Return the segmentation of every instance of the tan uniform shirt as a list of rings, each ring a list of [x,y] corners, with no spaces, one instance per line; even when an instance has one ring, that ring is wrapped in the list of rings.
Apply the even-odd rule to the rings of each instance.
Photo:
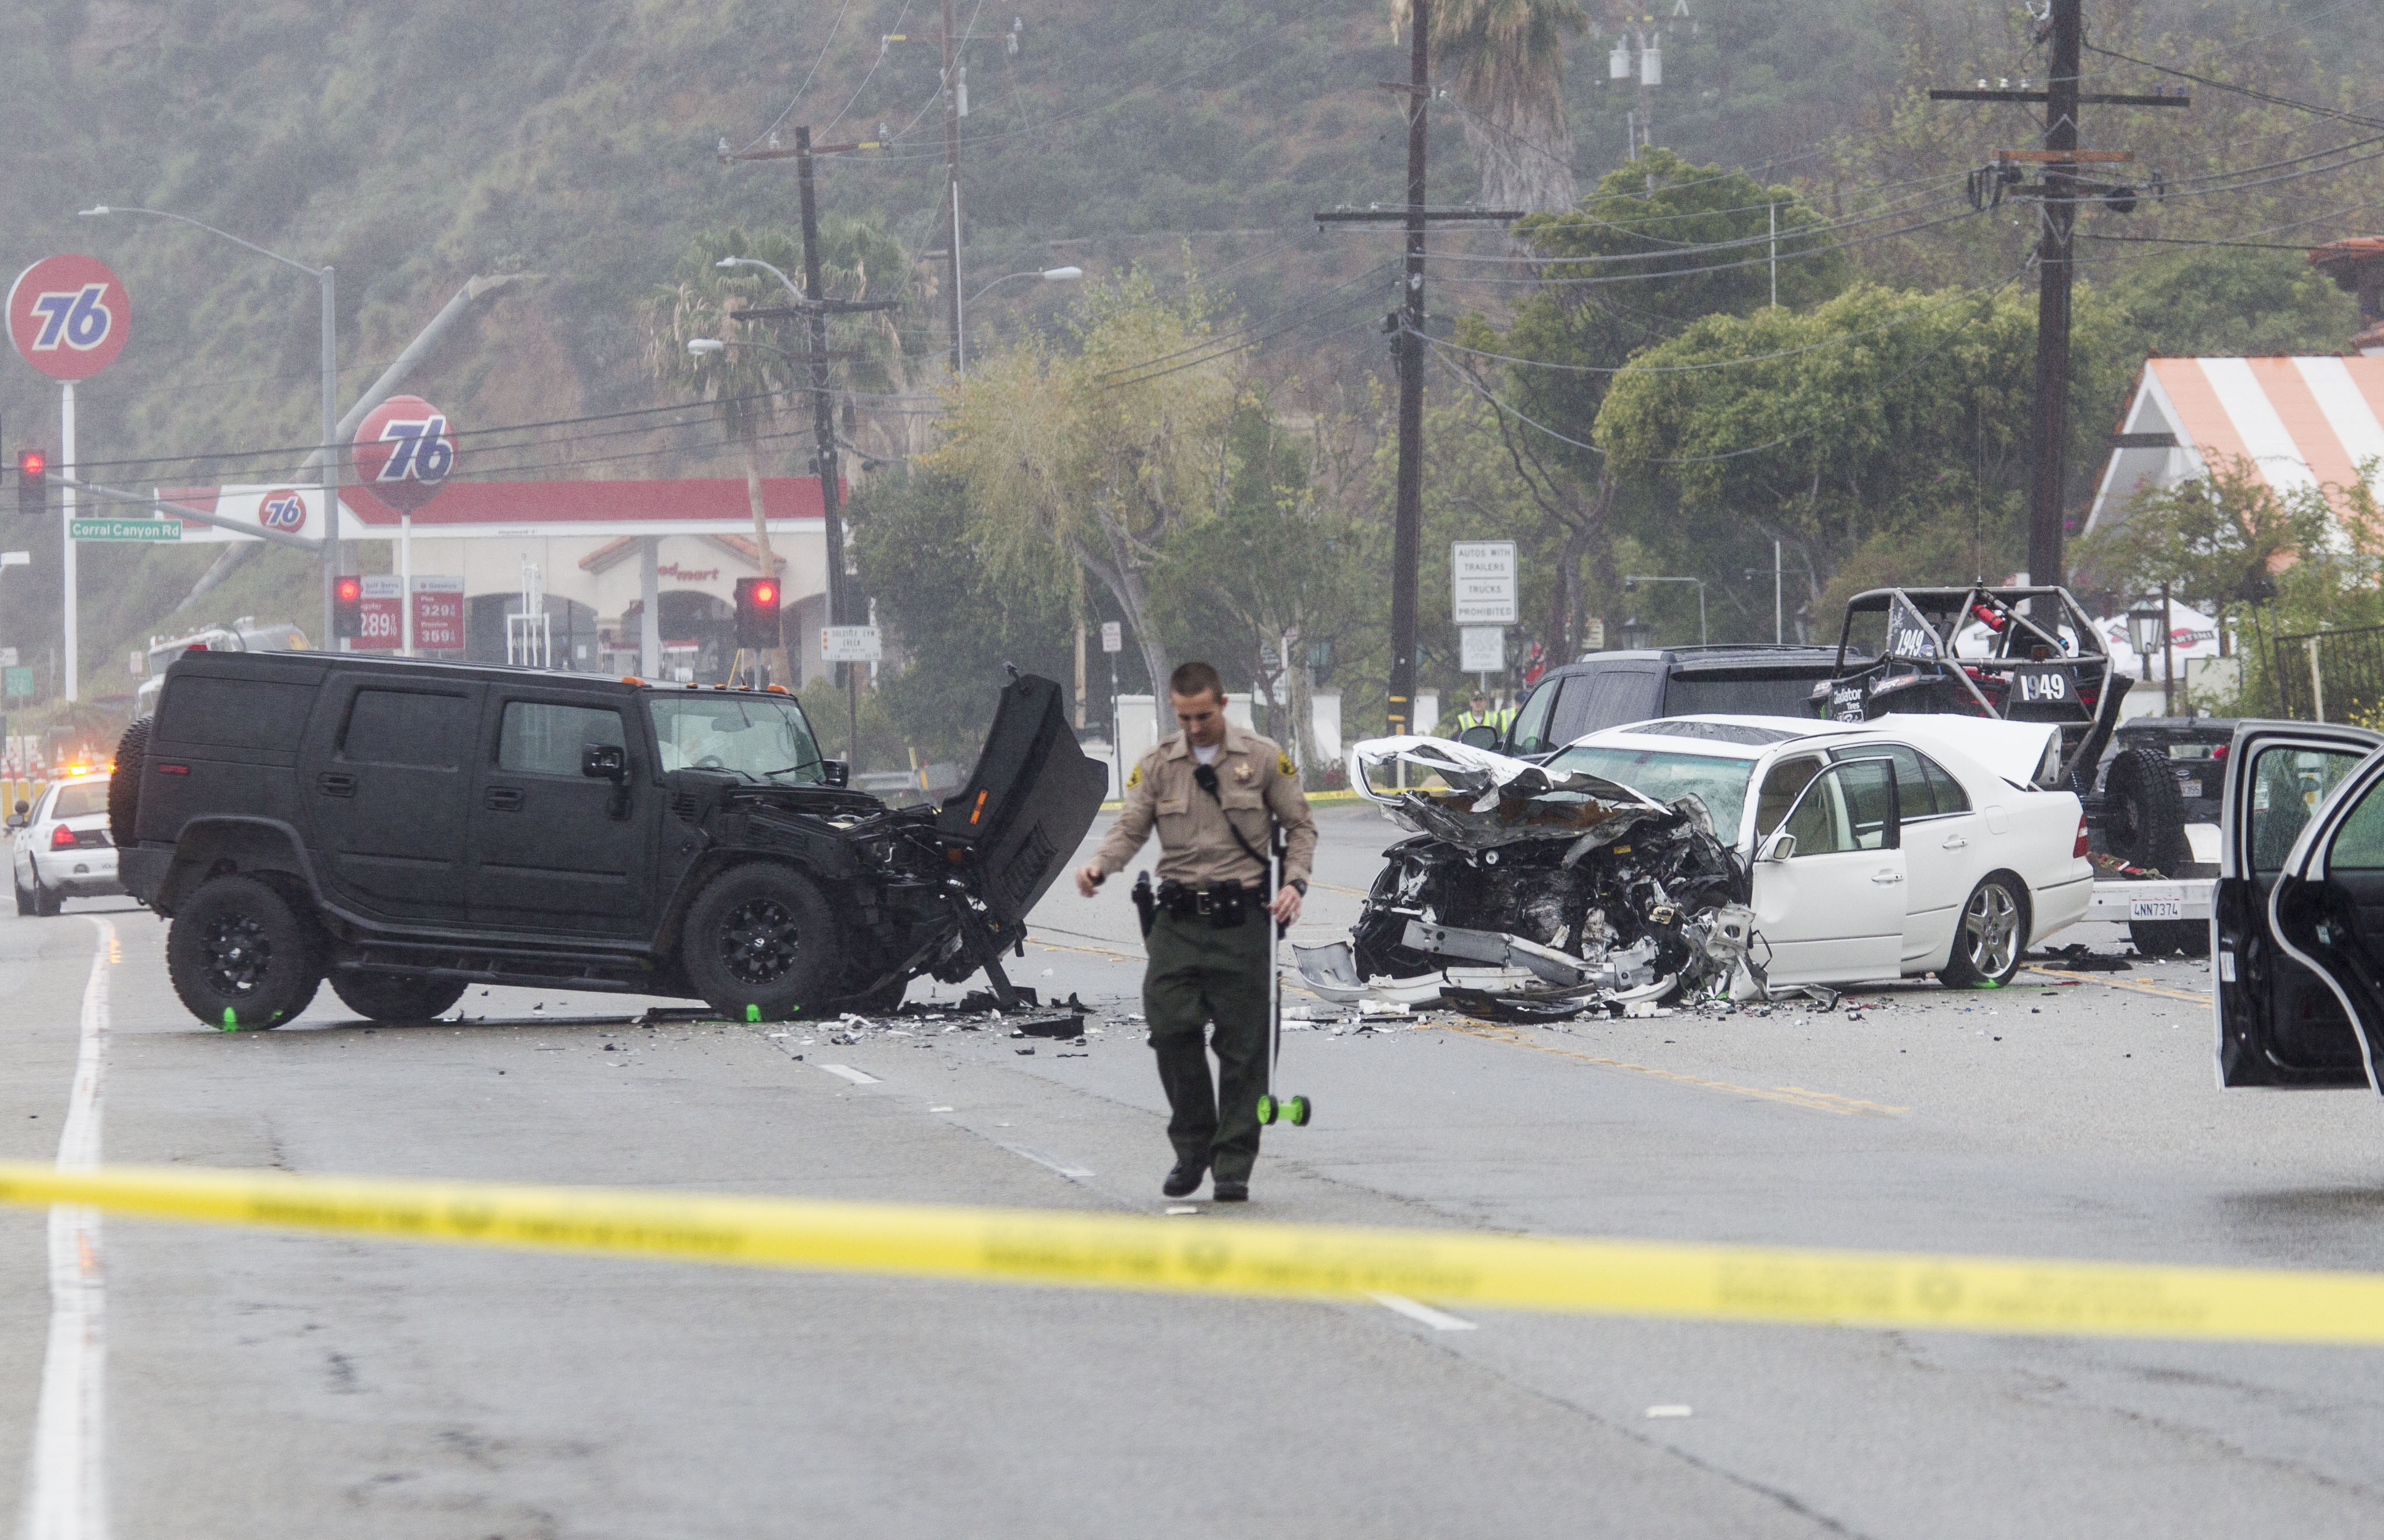
[[[1317,835],[1310,811],[1290,760],[1275,743],[1229,724],[1214,762],[1220,781],[1215,800],[1200,789],[1193,776],[1198,763],[1182,732],[1167,738],[1140,760],[1128,777],[1120,817],[1092,859],[1104,875],[1123,870],[1156,826],[1161,848],[1158,876],[1198,888],[1231,879],[1255,886],[1263,884],[1265,864],[1244,854],[1231,829],[1262,856],[1268,848],[1269,815],[1286,831],[1284,880],[1309,878]]]

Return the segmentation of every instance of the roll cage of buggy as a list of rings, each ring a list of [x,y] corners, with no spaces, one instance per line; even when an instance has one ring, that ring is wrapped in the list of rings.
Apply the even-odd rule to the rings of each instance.
[[[1832,675],[1815,689],[1816,704],[1832,720],[1859,723],[1894,713],[1952,714],[2059,726],[2058,743],[2034,778],[2041,787],[2073,789],[2092,805],[2097,764],[2118,720],[2120,703],[2132,681],[2117,671],[2096,626],[2066,589],[2049,586],[1990,587],[1981,583],[1965,587],[1875,589],[1850,598]],[[1865,658],[1856,641],[1858,625],[1872,615],[1885,617],[1877,656]],[[1974,624],[1984,630],[1985,645],[1972,655],[1957,654],[1957,643]]]

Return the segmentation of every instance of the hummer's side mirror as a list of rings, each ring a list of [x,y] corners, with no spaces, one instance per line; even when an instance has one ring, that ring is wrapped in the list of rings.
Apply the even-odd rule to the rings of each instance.
[[[1794,856],[1797,841],[1794,835],[1782,830],[1774,832],[1763,845],[1760,859],[1766,862],[1785,862]]]
[[[845,761],[823,760],[822,764],[822,783],[831,787],[847,787],[850,783],[850,763]]]
[[[617,745],[589,745],[584,748],[581,762],[581,773],[585,777],[608,779],[618,785],[627,779],[627,770],[625,747]]]

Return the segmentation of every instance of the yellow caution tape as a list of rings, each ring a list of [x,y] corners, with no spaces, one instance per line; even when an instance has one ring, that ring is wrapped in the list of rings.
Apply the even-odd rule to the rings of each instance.
[[[0,1201],[36,1205],[62,1202],[167,1220],[378,1235],[392,1238],[838,1272],[1153,1291],[1339,1299],[1374,1292],[1492,1308],[1713,1320],[2076,1335],[2364,1344],[2384,1342],[2384,1275],[1489,1236],[1465,1233],[769,1198],[128,1166],[75,1174],[31,1162],[0,1162]]]

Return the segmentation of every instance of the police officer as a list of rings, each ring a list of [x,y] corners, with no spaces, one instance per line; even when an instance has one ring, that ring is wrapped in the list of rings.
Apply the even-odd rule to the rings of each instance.
[[[1170,1198],[1188,1196],[1213,1168],[1216,1201],[1244,1201],[1260,1141],[1257,1100],[1268,1089],[1270,924],[1296,921],[1307,886],[1317,835],[1293,765],[1276,744],[1228,724],[1222,679],[1211,664],[1193,661],[1175,669],[1169,680],[1171,704],[1182,729],[1143,756],[1127,778],[1121,817],[1076,879],[1080,895],[1089,898],[1108,875],[1123,870],[1156,826],[1161,843],[1160,886],[1146,913],[1145,1014],[1172,1115],[1168,1131],[1177,1158],[1161,1188]],[[1281,891],[1265,892],[1271,825],[1286,836]],[[1213,1089],[1207,1058],[1213,1048],[1219,1074]]]
[[[1516,714],[1511,707],[1502,707],[1496,711],[1489,710],[1487,695],[1478,689],[1470,697],[1470,710],[1459,714],[1456,719],[1456,733],[1460,738],[1469,729],[1477,727],[1488,727],[1502,736]]]

